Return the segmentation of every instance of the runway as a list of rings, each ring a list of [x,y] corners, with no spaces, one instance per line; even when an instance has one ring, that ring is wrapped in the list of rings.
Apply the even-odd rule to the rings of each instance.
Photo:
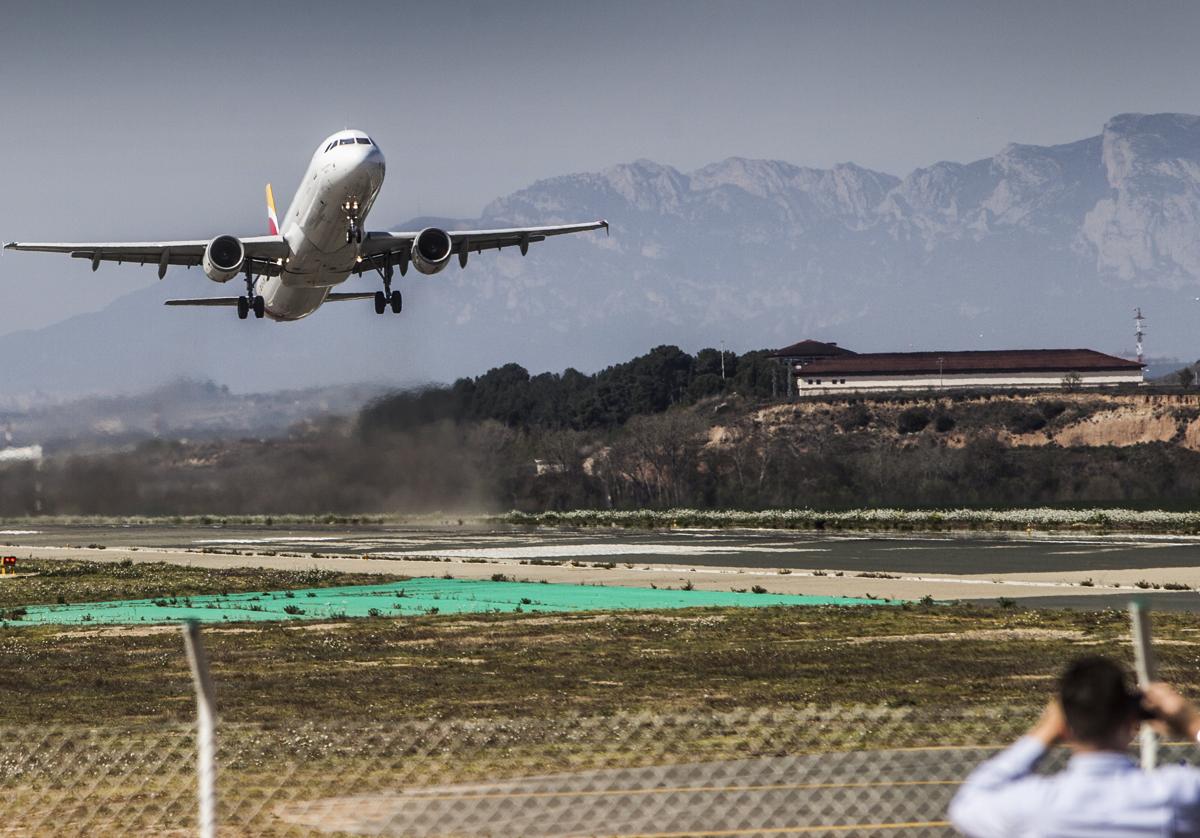
[[[290,568],[328,567],[346,570],[348,559],[356,559],[354,569],[419,576],[451,574],[457,578],[485,578],[512,568],[522,578],[555,582],[670,587],[691,583],[698,588],[729,591],[760,585],[773,593],[997,601],[1005,597],[1041,607],[1123,607],[1131,596],[1151,597],[1156,609],[1200,611],[1200,538],[1178,536],[1001,535],[947,534],[929,535],[823,534],[776,531],[714,530],[637,531],[610,529],[531,529],[475,523],[439,525],[266,527],[130,526],[27,526],[0,531],[0,538],[16,555],[172,561],[213,566],[262,565]]]

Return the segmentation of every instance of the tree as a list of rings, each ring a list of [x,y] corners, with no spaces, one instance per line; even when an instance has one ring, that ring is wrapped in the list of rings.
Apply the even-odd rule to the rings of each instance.
[[[1184,389],[1189,389],[1195,381],[1195,372],[1191,366],[1186,366],[1176,372],[1176,377],[1180,386]]]
[[[1073,392],[1079,390],[1082,385],[1082,378],[1078,372],[1069,372],[1061,379],[1061,386],[1064,391],[1069,392]]]

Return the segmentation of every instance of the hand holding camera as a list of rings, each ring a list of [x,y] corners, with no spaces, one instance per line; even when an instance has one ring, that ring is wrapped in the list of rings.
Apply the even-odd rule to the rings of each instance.
[[[1200,713],[1195,706],[1177,691],[1164,682],[1153,682],[1141,694],[1141,707],[1143,714],[1160,733],[1168,732],[1195,741],[1200,734]]]

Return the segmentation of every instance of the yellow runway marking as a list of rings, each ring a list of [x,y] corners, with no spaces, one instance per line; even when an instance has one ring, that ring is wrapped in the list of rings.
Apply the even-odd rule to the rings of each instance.
[[[413,800],[469,800],[507,798],[589,797],[594,796],[643,795],[680,793],[765,791],[784,790],[845,789],[888,787],[938,786],[961,786],[961,780],[914,780],[916,781],[782,784],[735,786],[705,786],[671,787],[637,789],[540,791],[536,792],[504,791],[456,794],[449,793],[423,794],[419,792],[405,793],[403,797]]]
[[[846,831],[864,829],[907,829],[951,826],[949,821],[921,821],[917,822],[899,822],[813,825],[770,828],[753,828],[729,830],[614,834],[597,838],[697,838],[697,836],[742,836],[772,834],[807,833],[829,831]]]

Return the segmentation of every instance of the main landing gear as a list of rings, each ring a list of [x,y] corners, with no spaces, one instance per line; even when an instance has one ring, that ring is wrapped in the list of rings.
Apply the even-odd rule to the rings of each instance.
[[[390,289],[393,276],[393,265],[387,264],[381,272],[385,290],[376,292],[374,301],[376,314],[383,314],[389,306],[394,314],[401,313],[403,306],[401,291]]]
[[[248,267],[245,274],[247,294],[238,298],[237,307],[238,317],[243,320],[247,319],[250,311],[253,311],[256,319],[262,319],[265,314],[265,302],[263,297],[255,294],[255,285],[253,276]]]
[[[347,221],[346,240],[346,244],[362,243],[362,231],[359,225],[359,205],[357,199],[352,199],[343,203],[342,209],[346,216]]]

